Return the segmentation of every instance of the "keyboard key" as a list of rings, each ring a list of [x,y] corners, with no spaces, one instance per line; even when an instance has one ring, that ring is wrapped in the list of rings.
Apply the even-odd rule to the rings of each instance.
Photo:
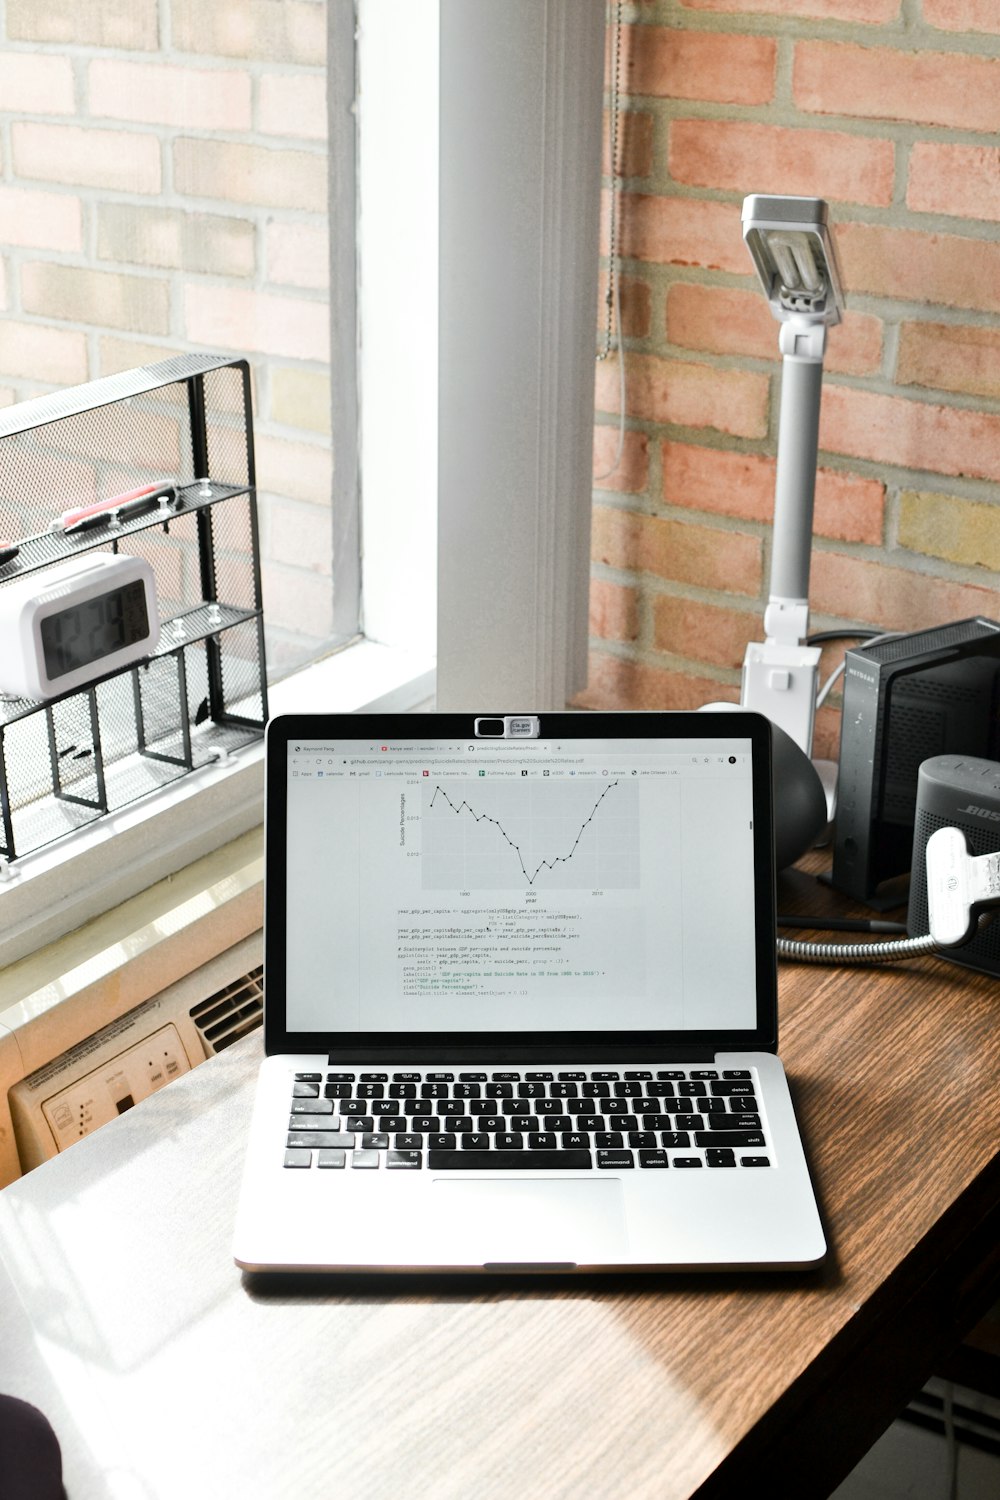
[[[523,1082],[517,1085],[517,1093],[518,1097],[524,1099],[545,1097],[546,1091],[544,1083],[535,1081],[536,1082]]]
[[[388,1080],[388,1074],[381,1072],[363,1072],[360,1076],[361,1082],[374,1083],[386,1083]]]
[[[704,1083],[699,1081],[686,1081],[678,1083],[678,1095],[685,1097],[695,1097],[704,1095],[708,1092]]]
[[[438,1129],[440,1122],[439,1117],[432,1115],[415,1115],[410,1118],[409,1122],[411,1129],[415,1132],[432,1132]]]
[[[757,1112],[759,1107],[755,1096],[750,1095],[731,1098],[729,1106],[730,1110],[734,1112]]]
[[[614,1085],[614,1094],[616,1098],[621,1099],[638,1097],[642,1097],[643,1092],[641,1083],[634,1081],[620,1082]]]
[[[454,1085],[453,1092],[454,1098],[459,1100],[466,1099],[479,1099],[481,1095],[481,1087],[479,1083],[467,1082],[460,1082]]]
[[[579,1071],[571,1071],[567,1072],[560,1072],[558,1075],[558,1081],[574,1081],[579,1082],[585,1080],[587,1075],[583,1072]]]
[[[291,1113],[296,1114],[333,1114],[333,1100],[313,1098],[310,1099],[294,1099],[291,1105]]]
[[[352,1085],[349,1083],[325,1083],[323,1091],[324,1097],[328,1099],[345,1099],[352,1097]]]
[[[524,1138],[522,1134],[518,1133],[503,1132],[497,1134],[495,1140],[496,1148],[500,1150],[523,1150],[524,1144]]]
[[[625,1071],[624,1078],[627,1081],[643,1081],[652,1079],[652,1073],[647,1070],[641,1070],[637,1071]]]
[[[722,1079],[750,1079],[752,1075],[750,1071],[745,1069],[736,1069],[732,1070],[723,1070],[722,1075]]]
[[[655,1132],[639,1131],[633,1131],[629,1133],[629,1145],[634,1148],[655,1148],[657,1144]]]
[[[491,1076],[494,1083],[512,1083],[521,1081],[521,1073],[512,1071],[502,1071],[498,1072],[494,1072]]]
[[[669,1159],[665,1151],[656,1149],[640,1150],[638,1154],[641,1168],[664,1169],[669,1166]]]
[[[673,1122],[670,1116],[665,1114],[648,1114],[642,1116],[642,1128],[646,1131],[667,1130],[672,1127]]]
[[[492,1134],[506,1130],[507,1120],[502,1116],[484,1116],[479,1117],[476,1123],[478,1132]]]
[[[710,1128],[714,1131],[735,1131],[761,1128],[760,1116],[756,1114],[731,1114],[727,1113],[723,1115],[712,1115],[709,1122]]]
[[[711,1148],[706,1151],[707,1166],[713,1168],[737,1167],[734,1150],[723,1148]]]
[[[370,1133],[362,1136],[361,1147],[365,1150],[384,1150],[389,1148],[389,1135],[385,1133]]]
[[[454,1081],[454,1074],[451,1072],[428,1072],[426,1075],[427,1080],[432,1083],[450,1083]]]
[[[457,1136],[453,1133],[431,1133],[426,1139],[426,1143],[430,1148],[451,1150],[456,1148]],[[424,1138],[418,1138],[422,1144]]]
[[[328,1082],[348,1082],[353,1083],[356,1077],[355,1072],[328,1072],[326,1076]]]
[[[766,1145],[765,1137],[761,1131],[733,1132],[706,1130],[695,1132],[695,1145],[699,1147],[754,1147]]]
[[[389,1088],[389,1097],[393,1099],[408,1099],[417,1097],[417,1085],[413,1082],[393,1082]]]
[[[487,1074],[480,1072],[464,1072],[459,1074],[459,1079],[462,1082],[475,1083],[481,1083],[487,1081]]]
[[[333,1115],[315,1116],[304,1116],[290,1115],[287,1128],[291,1131],[314,1131],[333,1132],[340,1129],[340,1123],[339,1118]]]
[[[366,1133],[374,1131],[374,1118],[370,1116],[356,1116],[352,1115],[341,1120],[347,1131],[357,1133]]]
[[[576,1118],[576,1128],[581,1131],[593,1132],[596,1131],[604,1131],[606,1128],[606,1123],[603,1115],[578,1115]]]
[[[550,1072],[525,1072],[525,1079],[530,1082],[536,1081],[541,1082],[552,1082],[554,1075]]]
[[[719,1078],[719,1074],[717,1070],[713,1069],[703,1069],[699,1070],[691,1070],[691,1079],[715,1080]]]
[[[436,1113],[440,1116],[459,1116],[465,1114],[465,1101],[461,1099],[443,1099],[439,1098],[435,1102]],[[469,1101],[473,1102],[485,1102],[483,1101]]]
[[[301,1072],[294,1075],[295,1082],[318,1082],[322,1081],[322,1076],[320,1073],[308,1072]]]
[[[634,1167],[634,1160],[631,1152],[627,1150],[597,1150],[597,1167],[604,1169],[630,1169]]]
[[[561,1137],[561,1143],[563,1148],[569,1150],[574,1149],[589,1148],[590,1144],[589,1138],[584,1132],[564,1132]]]
[[[424,1099],[441,1099],[449,1097],[449,1090],[444,1082],[436,1082],[428,1081],[420,1084],[420,1096]]]
[[[549,1093],[552,1098],[573,1098],[577,1097],[577,1084],[573,1082],[553,1082],[550,1087]]]
[[[673,1159],[673,1167],[678,1168],[686,1169],[693,1168],[701,1168],[703,1164],[700,1157],[685,1157],[675,1156]]]
[[[463,1135],[461,1142],[461,1149],[468,1151],[487,1151],[489,1146],[489,1135],[484,1132],[471,1132]]]
[[[290,1149],[285,1151],[284,1158],[284,1168],[310,1168],[312,1161],[312,1151],[304,1149]]]
[[[318,1097],[320,1092],[318,1082],[297,1082],[293,1084],[293,1097],[301,1099]]]
[[[669,1131],[661,1133],[661,1145],[666,1148],[681,1149],[689,1148],[691,1144],[690,1133],[682,1131],[677,1132]]]
[[[577,1128],[574,1119],[568,1115],[547,1115],[540,1123],[544,1123],[549,1132],[571,1131]],[[524,1128],[529,1128],[526,1123]]]
[[[346,1154],[344,1150],[335,1149],[319,1150],[317,1157],[318,1168],[337,1169],[345,1168]]]
[[[417,1072],[397,1072],[393,1074],[393,1082],[398,1083],[415,1084],[421,1082],[421,1075]]]
[[[381,1153],[377,1150],[363,1150],[353,1152],[351,1159],[351,1167],[357,1169],[377,1169],[381,1158]]]
[[[751,1081],[734,1081],[726,1079],[711,1083],[710,1092],[717,1097],[745,1096],[753,1094],[754,1087]]]
[[[610,1083],[601,1081],[599,1082],[584,1082],[581,1086],[581,1094],[583,1098],[592,1098],[609,1097],[611,1093]],[[613,1075],[606,1075],[610,1078]]]
[[[475,1159],[475,1170],[589,1170],[592,1165],[590,1151],[537,1149],[529,1152],[493,1150],[480,1153]],[[431,1170],[468,1170],[471,1164],[469,1156],[463,1152],[435,1151],[428,1152],[428,1165]]]
[[[594,1080],[610,1082],[619,1080],[620,1076],[619,1072],[615,1071],[594,1071],[591,1076]]]
[[[656,1076],[658,1080],[683,1080],[686,1076],[683,1070],[672,1069],[670,1070],[659,1070]]]
[[[509,1098],[513,1097],[514,1091],[512,1082],[490,1082],[485,1087],[485,1095],[487,1099]],[[494,1078],[502,1077],[502,1075],[494,1075]]]
[[[337,1133],[312,1132],[295,1131],[287,1135],[286,1146],[290,1151],[297,1148],[312,1149],[332,1148],[353,1149],[355,1136]]]
[[[400,1101],[392,1099],[371,1100],[371,1109],[372,1113],[382,1118],[394,1117],[402,1113]]]
[[[386,1169],[419,1169],[422,1165],[422,1153],[418,1150],[400,1150],[390,1149],[386,1156]]]
[[[424,1142],[424,1137],[417,1133],[401,1133],[395,1135],[393,1139],[393,1147],[398,1150],[422,1149]]]
[[[770,1167],[770,1162],[768,1156],[740,1156],[740,1165],[744,1167]]]
[[[545,1151],[554,1150],[557,1146],[557,1138],[554,1133],[546,1132],[528,1134],[527,1141],[529,1149],[535,1151]]]
[[[594,1134],[594,1145],[598,1148],[613,1149],[623,1147],[624,1143],[622,1133],[615,1131],[601,1131]]]

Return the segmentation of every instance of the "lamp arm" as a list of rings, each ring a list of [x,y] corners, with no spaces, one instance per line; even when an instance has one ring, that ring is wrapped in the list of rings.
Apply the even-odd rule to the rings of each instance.
[[[779,342],[783,355],[769,600],[764,619],[766,640],[795,646],[804,640],[808,630],[808,592],[811,555],[821,393],[826,336],[825,324],[794,319],[781,325]]]

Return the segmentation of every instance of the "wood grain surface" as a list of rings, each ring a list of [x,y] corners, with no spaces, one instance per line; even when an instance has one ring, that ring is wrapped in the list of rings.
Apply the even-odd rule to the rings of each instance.
[[[230,1242],[259,1038],[247,1039],[0,1194],[0,1387],[47,1409],[63,1445],[71,1500],[327,1497],[413,1493],[431,1500],[562,1500],[588,1493],[662,1500],[736,1496],[748,1484],[797,1499],[828,1494],[998,1291],[1000,1003],[996,981],[931,958],[875,971],[783,965],[780,971],[780,1041],[832,1251],[817,1273],[538,1280],[380,1278],[279,1280],[241,1276],[230,1260]],[[843,909],[841,899],[798,872],[778,892],[781,909]]]

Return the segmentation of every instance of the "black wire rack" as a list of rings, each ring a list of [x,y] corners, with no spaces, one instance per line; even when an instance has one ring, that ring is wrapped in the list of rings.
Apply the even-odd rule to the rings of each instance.
[[[249,368],[244,360],[185,355],[0,410],[0,559],[0,589],[85,551],[120,552],[145,559],[153,570],[160,617],[159,639],[150,656],[45,701],[0,696],[0,860],[14,861],[262,737],[268,719]],[[60,516],[151,485],[173,486],[170,505],[132,516],[114,511],[85,531],[60,529]]]

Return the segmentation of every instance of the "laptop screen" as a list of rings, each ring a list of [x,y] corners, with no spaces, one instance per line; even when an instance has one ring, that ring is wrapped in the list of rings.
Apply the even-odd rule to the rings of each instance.
[[[268,900],[272,918],[275,837],[283,841],[280,943],[287,1032],[301,1036],[434,1037],[453,1035],[744,1034],[760,1025],[760,917],[761,849],[769,849],[771,829],[760,830],[760,721],[745,715],[542,715],[540,738],[481,737],[471,716],[315,717],[282,722],[286,732],[269,731]],[[274,981],[274,925],[269,918],[267,985]]]

